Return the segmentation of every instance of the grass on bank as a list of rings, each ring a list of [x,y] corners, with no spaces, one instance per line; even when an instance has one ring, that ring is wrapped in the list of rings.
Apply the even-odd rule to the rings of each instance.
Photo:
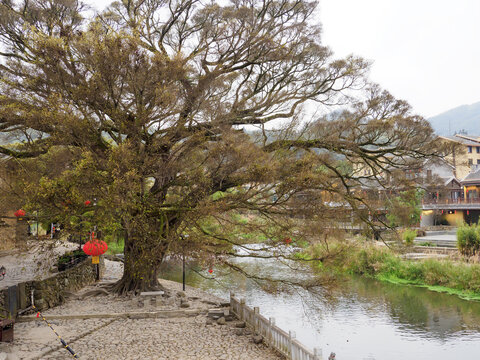
[[[114,241],[108,242],[108,245],[107,254],[115,255],[116,254],[123,254],[124,250],[124,240],[125,239],[121,238],[116,241]]]
[[[315,267],[320,271],[332,271],[337,273],[361,275],[376,278],[382,281],[387,281],[392,283],[425,287],[431,290],[453,294],[468,300],[480,300],[480,264],[474,264],[437,259],[415,260],[405,260],[388,248],[382,248],[369,244],[349,243],[348,247],[340,242],[329,246],[328,253],[337,255],[329,257],[322,263],[316,263]],[[327,250],[323,244],[315,244],[299,256],[310,258],[318,258],[326,255]]]

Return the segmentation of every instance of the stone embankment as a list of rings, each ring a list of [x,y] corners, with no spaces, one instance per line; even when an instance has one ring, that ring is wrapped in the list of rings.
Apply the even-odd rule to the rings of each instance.
[[[49,309],[43,313],[62,338],[68,343],[81,359],[107,359],[111,360],[148,359],[281,359],[282,357],[255,339],[250,330],[237,321],[225,321],[225,317],[215,321],[207,317],[207,309],[222,306],[225,301],[188,286],[185,292],[181,292],[181,284],[162,280],[162,284],[166,289],[165,294],[155,306],[141,302],[138,297],[123,297],[106,294],[99,285],[86,288],[80,292],[70,295],[65,304]],[[15,325],[15,340],[12,344],[0,344],[0,353],[4,352],[9,360],[26,359],[72,359],[71,355],[63,347],[53,332],[42,320],[32,314],[19,320]],[[106,261],[105,281],[113,281],[121,275],[121,263]]]
[[[53,276],[51,270],[55,265],[58,257],[66,252],[74,250],[78,248],[78,244],[76,244],[60,241],[37,241],[33,240],[25,244],[23,251],[20,249],[5,251],[0,251],[0,266],[4,266],[6,270],[5,278],[0,283],[0,288],[11,286],[23,282],[36,280],[37,281]]]

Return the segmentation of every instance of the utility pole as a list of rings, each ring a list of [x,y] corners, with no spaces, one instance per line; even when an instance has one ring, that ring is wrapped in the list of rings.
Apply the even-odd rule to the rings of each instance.
[[[186,286],[185,281],[186,283],[185,274],[185,253],[183,250],[183,290],[185,293]]]
[[[186,279],[185,260],[185,240],[188,239],[188,235],[182,235],[184,234],[180,235],[180,236],[182,240],[182,281],[183,289],[184,293],[186,289]]]

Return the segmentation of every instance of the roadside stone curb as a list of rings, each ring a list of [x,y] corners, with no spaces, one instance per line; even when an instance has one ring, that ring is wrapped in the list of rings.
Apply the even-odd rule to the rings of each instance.
[[[186,310],[168,310],[152,312],[141,312],[119,313],[88,314],[55,315],[48,315],[48,320],[73,320],[96,319],[131,319],[166,318],[189,317],[195,316],[208,313],[207,311],[202,309],[190,309]],[[25,316],[17,319],[16,322],[23,322],[40,321],[42,320],[34,316]]]

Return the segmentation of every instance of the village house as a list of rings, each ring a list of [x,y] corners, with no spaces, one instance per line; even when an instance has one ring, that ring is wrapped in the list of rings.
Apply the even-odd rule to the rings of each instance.
[[[422,217],[421,226],[448,225],[454,226],[462,222],[470,223],[478,223],[480,216],[480,137],[476,136],[470,136],[457,134],[453,136],[444,136],[438,137],[444,140],[461,144],[460,151],[454,151],[452,155],[446,158],[448,162],[453,165],[451,175],[447,178],[443,177],[444,184],[426,195],[423,201],[422,208]]]

